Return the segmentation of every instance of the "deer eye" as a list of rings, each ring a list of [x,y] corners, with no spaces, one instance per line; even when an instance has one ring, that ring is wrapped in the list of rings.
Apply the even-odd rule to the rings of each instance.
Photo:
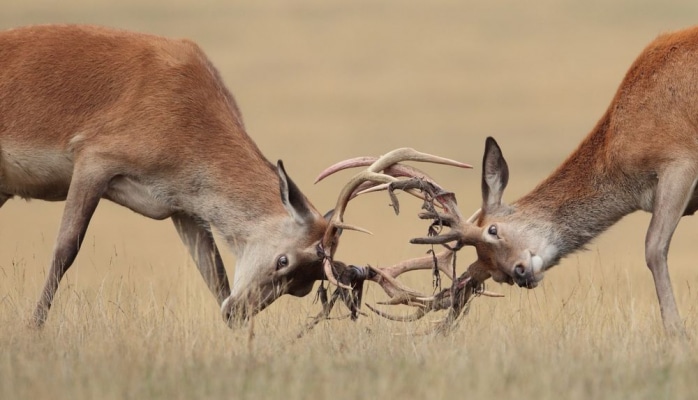
[[[490,225],[488,229],[488,234],[494,236],[498,238],[498,236],[497,227],[494,225]]]
[[[289,261],[287,256],[286,255],[282,255],[278,257],[276,265],[276,269],[279,270],[288,266],[289,265]]]

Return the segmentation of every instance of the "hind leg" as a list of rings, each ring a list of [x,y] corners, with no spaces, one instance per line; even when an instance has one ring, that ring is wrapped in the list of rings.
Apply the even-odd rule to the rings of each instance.
[[[106,187],[107,180],[97,168],[86,168],[82,169],[76,164],[68,193],[60,227],[54,249],[49,272],[40,298],[33,315],[33,325],[40,328],[44,323],[61,279],[73,262],[79,250],[90,220]]]

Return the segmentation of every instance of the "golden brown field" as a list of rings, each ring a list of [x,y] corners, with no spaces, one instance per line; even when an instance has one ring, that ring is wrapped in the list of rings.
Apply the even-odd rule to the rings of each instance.
[[[14,200],[0,209],[0,399],[303,398],[431,398],[632,399],[694,398],[698,392],[698,278],[695,218],[685,218],[675,235],[670,256],[671,274],[680,309],[693,340],[686,346],[673,345],[664,338],[651,276],[644,264],[644,237],[649,215],[628,216],[584,251],[566,259],[534,290],[489,285],[507,295],[502,299],[478,298],[458,330],[446,338],[419,335],[429,324],[399,324],[368,316],[355,323],[345,320],[324,321],[303,339],[293,339],[310,316],[320,310],[311,298],[284,298],[255,318],[253,338],[249,328],[231,331],[222,323],[217,307],[170,223],[147,220],[104,201],[93,219],[81,253],[61,285],[46,327],[38,333],[25,327],[44,280],[63,204]],[[662,2],[456,1],[405,2],[396,0],[342,2],[306,1],[103,1],[69,0],[12,2],[1,7],[0,28],[48,22],[94,23],[193,39],[203,47],[220,70],[242,108],[248,131],[271,161],[282,157],[290,174],[320,210],[330,209],[346,174],[315,185],[311,184],[319,170],[338,159],[408,146],[479,165],[486,135],[496,136],[509,162],[511,178],[505,201],[524,194],[566,157],[602,114],[627,68],[643,47],[659,33],[697,23],[698,3],[672,0]],[[415,218],[419,202],[406,200],[399,218],[393,215],[385,195],[369,195],[353,204],[348,219],[375,232],[373,237],[347,233],[338,256],[353,263],[385,265],[424,253],[425,248],[408,245],[408,238],[423,234],[425,226]],[[464,214],[479,207],[479,167],[472,171],[427,167],[445,186],[456,191]],[[423,274],[409,279],[410,284],[429,291],[431,278]],[[461,269],[474,254],[466,248],[460,256]],[[380,289],[369,288],[367,302],[380,298]],[[235,262],[228,254],[226,261],[231,277]]]

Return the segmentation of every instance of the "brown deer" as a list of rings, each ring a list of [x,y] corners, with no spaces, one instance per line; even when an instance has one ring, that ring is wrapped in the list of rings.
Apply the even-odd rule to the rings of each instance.
[[[242,319],[259,311],[284,294],[303,296],[310,291],[315,280],[327,278],[335,281],[325,252],[334,253],[342,222],[336,216],[330,223],[318,213],[286,173],[280,160],[276,166],[269,162],[246,133],[238,107],[213,65],[194,42],[92,26],[50,25],[14,29],[0,33],[0,205],[14,196],[66,202],[45,286],[33,316],[34,325],[43,325],[61,278],[74,261],[94,211],[102,197],[152,219],[171,219],[207,284],[215,296],[225,319]],[[210,227],[216,227],[237,258],[232,291]],[[464,165],[408,150],[395,161],[385,160],[384,168],[404,158]]]
[[[91,26],[37,26],[4,31],[0,36],[0,204],[15,196],[53,201],[67,200],[45,287],[34,314],[34,323],[42,326],[60,280],[76,256],[91,217],[101,197],[106,198],[152,219],[170,218],[219,304],[231,295],[228,279],[210,229],[215,225],[239,257],[233,294],[239,296],[261,269],[300,268],[317,260],[315,243],[325,230],[325,220],[309,203],[285,173],[281,162],[275,169],[246,134],[238,107],[211,63],[194,43]],[[305,287],[289,286],[288,293],[301,294]]]
[[[469,268],[467,276],[482,281],[490,277],[497,281],[533,289],[543,277],[544,272],[558,263],[562,258],[584,246],[624,216],[638,210],[651,212],[652,216],[646,237],[645,258],[654,280],[665,330],[672,335],[685,336],[685,330],[676,305],[667,265],[667,255],[671,238],[681,217],[693,214],[698,208],[698,78],[698,27],[660,36],[643,51],[627,73],[609,107],[591,132],[561,166],[529,193],[510,205],[504,204],[501,199],[509,177],[507,164],[497,143],[490,137],[486,142],[482,175],[482,208],[474,222],[434,214],[425,216],[446,221],[452,230],[436,237],[417,239],[413,243],[450,243],[455,247],[474,244],[479,258]]]

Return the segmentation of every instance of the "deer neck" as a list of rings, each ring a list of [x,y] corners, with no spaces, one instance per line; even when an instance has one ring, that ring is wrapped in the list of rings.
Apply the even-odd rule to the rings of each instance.
[[[249,196],[244,193],[231,192],[221,202],[230,204],[227,209],[222,208],[213,213],[212,220],[212,225],[219,229],[235,254],[239,256],[248,244],[255,241],[267,240],[283,230],[283,225],[291,223],[292,219],[283,206],[279,197],[278,180],[273,180],[273,187],[266,187],[269,181],[259,182],[255,186],[257,196]],[[273,197],[268,195],[273,193]]]
[[[528,218],[546,232],[549,241],[557,253],[553,258],[556,262],[561,258],[583,247],[593,239],[614,224],[624,216],[638,209],[638,189],[629,176],[623,173],[616,159],[610,151],[609,119],[607,114],[566,161],[532,191],[513,204],[517,213]]]
[[[185,201],[189,203],[185,208],[191,210],[202,219],[206,221],[223,236],[236,256],[240,255],[250,241],[257,240],[261,232],[273,232],[290,217],[282,203],[279,192],[279,178],[275,168],[256,148],[253,142],[249,144],[231,140],[232,147],[215,152],[224,156],[215,159],[213,154],[205,155],[207,161],[200,164],[207,166],[196,173],[194,177],[190,177],[186,186],[190,194]]]

